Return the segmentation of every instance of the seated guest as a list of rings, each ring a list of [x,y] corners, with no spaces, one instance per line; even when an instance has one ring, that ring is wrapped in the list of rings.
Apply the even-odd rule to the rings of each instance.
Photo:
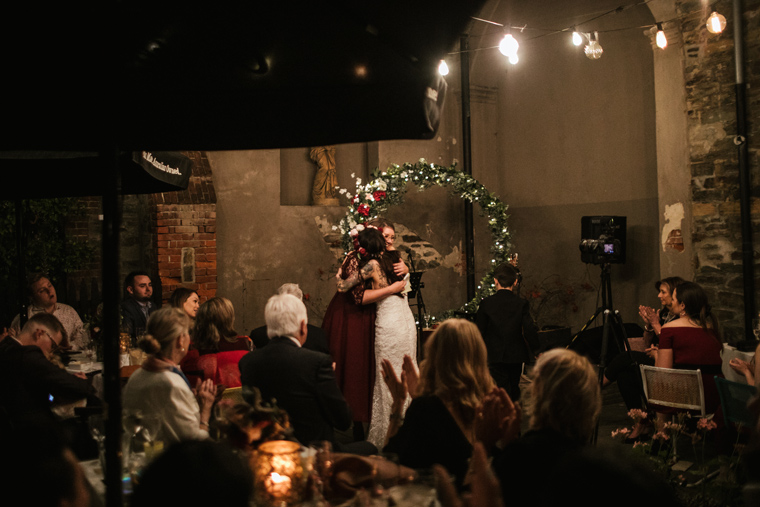
[[[12,506],[89,507],[91,495],[88,482],[76,456],[66,444],[66,439],[56,426],[47,424],[41,421],[36,421],[17,428],[0,432],[0,447],[3,451],[3,457],[7,464],[4,468],[0,485],[7,494],[3,505]]]
[[[330,354],[327,337],[325,331],[321,328],[307,323],[307,339],[304,345],[304,348],[328,354]],[[269,340],[266,326],[261,326],[252,330],[250,336],[255,347],[259,348],[265,346]],[[298,298],[303,302],[303,293],[298,284],[290,283],[285,283],[278,289],[277,294],[290,294]]]
[[[142,335],[145,331],[147,327],[147,320],[151,313],[157,309],[157,306],[153,303],[152,298],[153,293],[152,282],[147,272],[141,271],[134,271],[129,273],[125,279],[124,286],[125,293],[124,298],[121,303],[122,327],[132,338],[133,346],[136,345],[137,337]]]
[[[667,323],[679,318],[679,314],[672,312],[673,298],[673,292],[684,280],[678,276],[665,278],[655,283],[662,308],[658,311],[643,305],[639,307],[639,314],[645,323],[644,336],[644,342],[647,348],[646,352],[638,351],[622,352],[613,358],[605,370],[603,385],[605,387],[615,381],[628,410],[635,409],[645,409],[644,396],[639,365],[643,364],[653,366],[662,326]],[[647,438],[650,426],[646,421],[641,421],[636,425],[626,441],[631,442]]]
[[[144,469],[130,502],[131,507],[163,507],[167,505],[176,505],[186,507],[207,507],[214,506],[237,507],[250,507],[253,490],[253,476],[246,462],[234,451],[223,444],[207,441],[188,441],[175,444],[162,453]]]
[[[145,415],[158,415],[162,423],[157,438],[167,444],[188,439],[203,439],[208,437],[208,423],[216,392],[213,382],[209,379],[199,383],[195,390],[191,387],[187,379],[177,365],[186,354],[190,344],[189,327],[190,319],[182,310],[166,307],[153,312],[147,322],[147,332],[137,345],[149,355],[140,368],[131,375],[124,389],[123,404],[125,411],[142,411]]]
[[[719,403],[719,397],[714,379],[714,375],[723,376],[721,354],[723,346],[717,319],[713,313],[705,292],[700,285],[692,282],[684,282],[674,290],[672,310],[681,317],[662,326],[659,349],[656,355],[655,366],[667,368],[686,369],[701,369],[705,399],[705,406],[707,413],[715,413]],[[664,414],[658,414],[658,420],[664,423]]]
[[[69,403],[87,398],[92,391],[84,374],[71,374],[51,361],[63,338],[65,331],[59,320],[51,314],[42,312],[34,315],[28,320],[17,337],[8,337],[0,343],[0,410],[12,425],[24,421],[45,420],[50,421],[57,420],[50,408],[56,405]]]
[[[474,425],[478,408],[495,386],[488,369],[486,347],[476,325],[464,319],[450,319],[443,322],[428,339],[425,345],[425,353],[418,379],[411,358],[405,358],[401,381],[397,377],[389,362],[383,360],[383,376],[393,396],[393,402],[389,430],[389,440],[383,451],[398,454],[400,463],[412,468],[427,468],[436,463],[442,465],[455,476],[457,486],[462,487],[474,443]],[[407,393],[407,385],[412,396],[412,401],[407,410],[405,416],[401,413]]]
[[[178,287],[172,294],[169,300],[170,306],[181,309],[193,320],[196,318],[199,307],[199,297],[196,291],[183,287]]]
[[[200,355],[237,350],[251,351],[252,343],[250,337],[238,335],[234,328],[235,318],[234,307],[229,299],[221,297],[215,297],[200,305],[193,328],[193,348],[197,349]]]
[[[275,399],[279,407],[287,412],[295,437],[303,444],[308,445],[315,441],[331,441],[335,450],[371,454],[378,450],[366,441],[342,445],[335,439],[335,430],[347,430],[352,424],[350,409],[337,384],[332,366],[332,359],[326,354],[302,348],[307,336],[307,311],[302,301],[291,294],[272,295],[265,308],[265,319],[270,343],[265,347],[255,349],[240,360],[240,368],[243,386],[259,388],[264,401]]]
[[[494,273],[495,293],[481,301],[476,315],[476,322],[486,345],[489,369],[496,384],[505,389],[514,401],[518,401],[520,396],[519,382],[524,363],[532,363],[539,348],[538,329],[530,314],[530,307],[528,301],[520,297],[517,292],[518,280],[518,273],[512,265],[505,263],[497,267]]]
[[[60,345],[63,349],[83,350],[89,343],[89,339],[83,329],[83,323],[75,309],[68,305],[58,302],[56,290],[46,275],[37,272],[28,279],[27,289],[31,305],[27,309],[27,315],[24,321],[33,315],[42,312],[52,314],[60,321],[66,331],[64,338]],[[22,326],[20,315],[16,315],[11,324],[9,331],[11,336],[17,336]]]
[[[601,408],[601,396],[595,369],[585,357],[566,349],[553,349],[541,354],[535,366],[531,393],[532,411],[529,429],[523,436],[518,438],[520,424],[519,407],[514,406],[506,395],[504,407],[512,424],[505,426],[501,438],[502,452],[495,450],[493,441],[484,441],[485,446],[494,451],[493,467],[504,491],[510,491],[510,505],[533,505],[536,493],[547,487],[547,479],[564,471],[552,469],[558,461],[579,451],[591,440]]]
[[[196,320],[192,329],[193,341],[190,350],[181,364],[182,370],[186,372],[203,372],[203,379],[212,379],[215,384],[227,387],[241,387],[240,374],[238,364],[240,360],[252,347],[252,341],[246,336],[239,336],[234,327],[235,315],[233,305],[227,298],[215,297],[202,304],[198,311]]]

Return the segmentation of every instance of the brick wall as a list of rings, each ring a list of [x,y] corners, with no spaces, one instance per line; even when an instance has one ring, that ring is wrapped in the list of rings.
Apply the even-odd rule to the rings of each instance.
[[[154,242],[156,246],[156,270],[159,276],[164,304],[178,286],[184,286],[197,291],[202,302],[216,295],[217,284],[216,247],[216,197],[211,176],[211,170],[205,154],[201,152],[186,152],[194,160],[194,169],[187,191],[151,195],[151,199],[155,210],[155,219],[153,228]]]
[[[726,16],[728,24],[722,35],[712,35],[705,29],[705,21],[711,10],[705,10],[700,0],[677,1],[683,40],[689,143],[689,155],[693,217],[692,236],[695,254],[695,280],[705,288],[722,326],[725,340],[733,342],[744,338],[743,321],[744,309],[739,202],[739,173],[737,148],[734,142],[736,126],[735,76],[732,1],[719,0],[711,8]],[[760,0],[744,0],[742,21],[745,40],[745,81],[748,85],[749,165],[751,172],[752,213],[754,244],[760,239],[760,185],[758,181],[758,110],[760,99]],[[756,263],[760,257],[755,245],[755,286],[760,289],[760,268]]]

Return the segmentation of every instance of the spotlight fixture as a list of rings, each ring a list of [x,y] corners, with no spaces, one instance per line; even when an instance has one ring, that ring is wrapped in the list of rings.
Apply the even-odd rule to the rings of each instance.
[[[589,33],[589,40],[588,44],[584,48],[585,55],[590,59],[595,60],[599,59],[602,55],[603,49],[598,41],[598,32],[594,32],[592,37]]]
[[[722,15],[714,11],[708,18],[706,25],[708,31],[714,34],[722,33],[726,26],[726,18]]]
[[[662,23],[656,23],[657,30],[656,37],[655,41],[657,46],[661,49],[665,49],[667,46],[667,41],[664,30],[663,32]]]

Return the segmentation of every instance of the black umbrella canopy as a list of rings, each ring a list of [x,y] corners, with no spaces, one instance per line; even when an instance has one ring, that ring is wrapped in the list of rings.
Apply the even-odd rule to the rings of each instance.
[[[15,174],[24,176],[19,178],[20,185],[0,185],[0,200],[10,200],[36,198],[99,196],[104,194],[112,180],[109,176],[109,163],[100,158],[97,153],[79,152],[51,152],[24,151],[20,152],[0,152],[0,174],[8,175]],[[193,166],[192,160],[178,152],[140,152],[123,152],[116,161],[120,176],[119,193],[126,194],[159,193],[187,189]]]
[[[2,33],[5,68],[12,70],[5,83],[10,87],[3,115],[14,131],[0,140],[0,149],[98,150],[115,143],[121,150],[205,150],[274,148],[391,139],[425,139],[433,136],[438,126],[446,82],[435,73],[439,60],[450,51],[483,1],[427,0],[341,1],[315,0],[308,2],[225,2],[203,3],[139,1],[117,2],[110,6],[77,3],[41,8],[35,3]]]

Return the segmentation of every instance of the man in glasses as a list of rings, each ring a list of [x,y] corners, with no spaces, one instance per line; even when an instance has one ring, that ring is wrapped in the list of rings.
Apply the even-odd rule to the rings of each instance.
[[[54,417],[51,408],[53,404],[67,403],[86,398],[91,390],[88,380],[82,375],[72,375],[52,362],[50,358],[59,347],[65,336],[65,330],[59,320],[51,314],[43,312],[32,315],[16,337],[8,337],[0,343],[0,417],[12,423]]]

